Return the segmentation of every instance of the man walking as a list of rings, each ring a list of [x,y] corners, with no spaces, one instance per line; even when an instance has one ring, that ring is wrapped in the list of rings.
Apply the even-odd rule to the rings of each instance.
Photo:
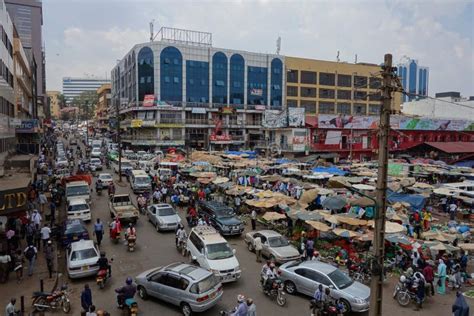
[[[48,240],[46,245],[44,248],[45,257],[48,270],[49,274],[49,278],[52,278],[53,269],[54,249],[51,240]]]
[[[251,213],[251,220],[252,230],[256,230],[256,224],[257,214],[254,208]]]
[[[38,197],[39,202],[40,206],[41,213],[44,214],[45,209],[45,205],[48,203],[47,198],[44,192],[42,191],[41,191]]]
[[[50,240],[51,229],[49,228],[47,223],[46,222],[44,226],[41,230],[40,235],[41,233],[41,238],[43,246],[44,247],[46,247],[47,242]]]
[[[104,228],[103,224],[100,219],[101,218],[97,218],[96,222],[94,225],[94,233],[96,237],[98,246],[100,247],[104,232]]]
[[[426,263],[426,264],[422,271],[424,277],[426,282],[427,283],[431,286],[430,287],[431,296],[434,296],[434,283],[433,285],[434,277],[434,271],[432,266],[435,264],[430,260],[429,259]]]
[[[33,271],[37,255],[37,249],[33,244],[29,244],[27,248],[24,251],[25,258],[27,259],[29,263],[28,270],[28,276],[31,276],[33,273]]]
[[[90,289],[88,284],[85,284],[84,289],[81,293],[81,305],[82,307],[85,312],[89,312],[90,308],[93,304],[92,299],[92,293]]]
[[[261,236],[260,238],[259,236],[254,239],[255,246],[256,260],[257,262],[261,262],[261,254],[263,246],[262,245]]]

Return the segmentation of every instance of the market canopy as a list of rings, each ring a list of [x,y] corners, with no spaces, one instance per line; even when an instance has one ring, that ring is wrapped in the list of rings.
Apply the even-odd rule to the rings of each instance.
[[[365,191],[374,191],[376,189],[375,186],[373,186],[365,184],[356,184],[352,185],[352,187],[358,190]]]
[[[333,229],[332,232],[338,236],[348,238],[359,237],[360,235],[359,233],[349,230],[337,228]]]
[[[264,219],[268,221],[272,221],[284,219],[287,217],[283,214],[282,214],[275,212],[267,212],[261,217]]]
[[[220,184],[228,182],[230,179],[226,177],[219,177],[215,178],[212,182],[215,184]]]
[[[352,217],[348,216],[340,215],[336,215],[337,220],[341,223],[342,223],[354,226],[362,226],[367,225],[367,221]]]
[[[286,214],[291,218],[297,220],[309,221],[308,220],[318,221],[324,218],[321,214],[316,211],[310,211],[299,209],[290,209],[290,211]]]
[[[421,182],[417,182],[411,187],[415,188],[424,189],[433,189],[433,186],[427,183]]]
[[[329,196],[331,197],[327,197],[322,203],[322,206],[327,209],[334,210],[338,210],[343,208],[346,204],[346,199],[342,197],[338,196]]]
[[[313,173],[326,173],[343,176],[347,174],[347,172],[342,170],[338,168],[333,166],[331,167],[324,167],[320,166],[312,169]]]
[[[305,222],[308,224],[316,230],[320,231],[325,232],[329,231],[331,228],[327,225],[323,223],[318,221],[309,220]]]
[[[304,203],[309,204],[315,200],[319,193],[319,189],[311,189],[303,192],[302,196],[301,196],[299,201],[302,203]]]
[[[420,210],[424,207],[426,200],[425,196],[414,194],[407,194],[391,192],[387,192],[387,199],[389,203],[404,202],[409,203],[412,208],[416,210]]]
[[[359,198],[354,198],[349,200],[350,205],[353,206],[357,206],[364,207],[371,206],[375,205],[375,201],[366,197],[361,197]]]
[[[450,242],[455,241],[453,240],[457,237],[456,236],[447,234],[439,231],[431,231],[427,232],[424,232],[422,237],[428,240],[437,240],[443,242],[449,241]]]

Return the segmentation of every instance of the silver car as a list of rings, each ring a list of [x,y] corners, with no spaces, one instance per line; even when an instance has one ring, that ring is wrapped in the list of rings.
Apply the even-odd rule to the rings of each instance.
[[[200,267],[184,263],[174,263],[164,267],[159,267],[144,272],[138,275],[135,279],[137,286],[138,294],[142,299],[146,299],[151,296],[170,303],[180,307],[183,315],[190,315],[194,312],[202,312],[207,310],[216,305],[221,298],[223,293],[223,288],[221,283],[218,278],[211,272]]]
[[[147,210],[147,215],[148,219],[155,227],[157,231],[169,231],[173,230],[174,231],[181,222],[181,219],[171,205],[162,203],[164,204],[154,204],[149,206]]]
[[[313,297],[320,283],[324,288],[329,287],[331,292],[330,296],[335,299],[339,299],[345,306],[345,311],[362,312],[369,310],[370,294],[370,288],[358,282],[354,281],[334,266],[318,261],[312,261],[296,262],[295,261],[286,263],[279,267],[280,278],[284,283],[286,292],[293,295],[297,292]]]
[[[255,250],[255,238],[260,237],[262,244],[262,256],[266,257],[280,264],[288,261],[297,260],[301,259],[301,255],[295,247],[290,244],[286,238],[277,232],[270,230],[263,230],[259,231],[252,231],[247,233],[244,238],[245,241],[250,252]]]

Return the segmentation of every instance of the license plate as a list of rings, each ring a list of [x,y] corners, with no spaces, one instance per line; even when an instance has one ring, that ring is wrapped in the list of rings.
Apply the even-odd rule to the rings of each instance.
[[[222,278],[225,280],[232,280],[233,278],[233,276],[229,274],[225,276]]]
[[[82,269],[84,271],[86,271],[90,268],[87,266],[83,266]]]
[[[217,292],[214,292],[210,294],[210,298],[212,299],[212,298],[216,297]]]

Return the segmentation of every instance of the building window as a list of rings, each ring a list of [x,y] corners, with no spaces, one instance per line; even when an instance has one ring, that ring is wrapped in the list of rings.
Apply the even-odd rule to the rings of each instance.
[[[373,89],[379,89],[381,86],[381,79],[379,78],[370,78],[369,85],[370,88]]]
[[[363,91],[355,91],[354,94],[354,99],[357,100],[366,100],[367,98],[367,93]]]
[[[338,103],[337,106],[337,113],[340,114],[351,114],[351,104],[349,103]]]
[[[351,75],[345,75],[339,74],[337,78],[337,86],[344,87],[351,87],[352,83],[352,79]]]
[[[337,93],[337,97],[338,99],[347,100],[351,100],[351,91],[349,90],[338,90]]]
[[[380,92],[378,93],[369,94],[369,100],[372,101],[380,101],[381,99],[381,94]]]
[[[319,84],[321,85],[334,86],[335,84],[335,74],[327,73],[319,73]]]
[[[353,110],[353,114],[356,115],[366,115],[367,113],[367,105],[365,104],[354,104]]]
[[[244,77],[245,65],[244,58],[239,54],[233,54],[230,59],[230,82],[232,82],[230,89],[230,100],[231,104],[244,104]]]
[[[298,83],[298,70],[289,70],[287,73],[287,82],[294,83]]]
[[[316,113],[316,101],[312,101],[302,100],[301,103],[301,107],[304,107],[305,109],[305,113],[313,114]]]
[[[317,82],[317,76],[316,72],[306,71],[301,71],[301,83],[308,84],[316,84]]]
[[[298,105],[298,101],[296,100],[291,99],[287,99],[287,107],[297,107]]]
[[[180,51],[174,47],[170,46],[163,49],[160,55],[160,67],[161,65],[160,78],[161,78],[160,82],[161,100],[166,101],[183,101],[182,88],[182,84],[181,84],[183,76],[182,65],[182,55]],[[172,80],[166,80],[165,81],[166,77],[173,78]]]
[[[266,105],[267,87],[267,68],[262,67],[248,66],[247,83],[248,81],[247,94],[247,104],[252,105]]]
[[[140,78],[138,89],[139,94],[138,97],[138,101],[143,101],[145,95],[154,94],[154,60],[153,51],[148,47],[144,47],[139,50],[138,56],[138,60],[142,61],[138,67],[138,78]]]
[[[216,52],[212,57],[213,63],[212,67],[213,71],[213,80],[215,80],[215,85],[212,90],[212,102],[215,103],[227,104],[227,57],[224,53],[220,52]]]
[[[335,90],[329,89],[321,89],[320,87],[319,92],[319,98],[332,99],[336,98],[335,97]]]
[[[319,113],[322,114],[334,114],[334,103],[332,102],[319,102]]]
[[[293,96],[297,97],[298,95],[298,87],[296,86],[287,86],[287,96]]]
[[[188,80],[192,80],[201,84],[197,85],[187,85],[186,90],[186,96],[187,102],[200,102],[205,103],[209,102],[209,64],[210,63],[206,62],[188,60],[186,63],[186,76]]]
[[[374,105],[370,104],[369,107],[369,114],[372,115],[379,115],[380,113],[380,107],[382,106],[378,105]]]
[[[310,97],[315,98],[316,96],[316,88],[311,88],[301,87],[300,89],[300,93],[301,97]]]
[[[281,88],[280,88],[283,80],[282,73],[283,66],[282,61],[278,58],[274,58],[271,63],[271,82],[272,88],[270,92],[271,104],[269,105],[280,107],[282,103],[282,93]]]

